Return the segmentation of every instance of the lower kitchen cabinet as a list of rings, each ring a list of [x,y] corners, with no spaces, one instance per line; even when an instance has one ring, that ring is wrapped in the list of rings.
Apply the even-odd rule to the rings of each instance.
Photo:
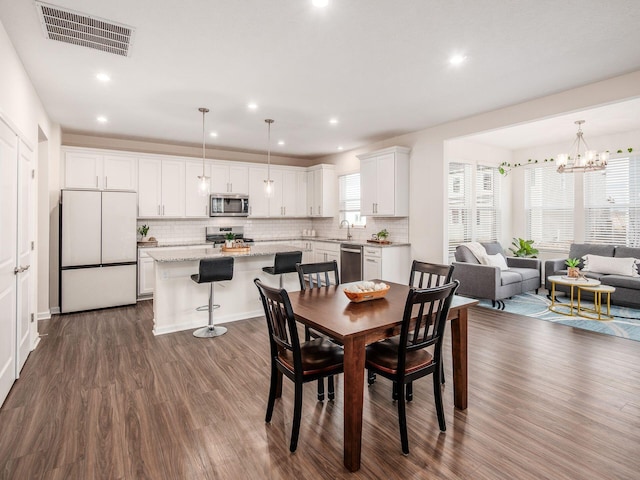
[[[154,264],[154,260],[147,255],[144,249],[139,249],[138,262],[138,284],[137,293],[138,297],[142,297],[152,295],[154,290],[155,277]]]
[[[338,264],[338,269],[340,269],[340,245],[335,243],[319,242],[315,242],[314,250],[314,254],[315,262],[326,262],[335,260]]]
[[[410,246],[386,247],[375,247],[365,246],[363,249],[363,280],[381,279],[397,283],[406,284],[409,280],[411,265]]]

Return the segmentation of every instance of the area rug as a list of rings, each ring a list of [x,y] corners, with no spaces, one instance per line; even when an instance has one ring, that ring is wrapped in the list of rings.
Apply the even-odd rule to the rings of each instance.
[[[512,313],[541,319],[552,322],[619,337],[640,341],[640,310],[611,305],[611,313],[614,317],[613,320],[594,320],[578,317],[571,317],[549,311],[548,307],[551,302],[546,296],[527,293],[504,300],[504,311]],[[490,300],[481,300],[478,306],[494,310]],[[582,301],[581,305],[588,308],[593,308],[593,303]],[[564,302],[569,300],[558,295],[558,301]]]

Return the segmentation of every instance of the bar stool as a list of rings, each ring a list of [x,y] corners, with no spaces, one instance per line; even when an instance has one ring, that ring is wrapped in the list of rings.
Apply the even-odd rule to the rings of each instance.
[[[296,264],[302,262],[302,251],[293,251],[291,252],[281,252],[275,254],[274,266],[267,267],[263,267],[263,272],[273,275],[280,275],[279,282],[279,288],[283,289],[283,274],[296,272]]]
[[[213,310],[221,306],[213,304],[214,298],[214,282],[229,280],[233,278],[234,257],[222,257],[220,258],[201,259],[199,263],[199,273],[191,275],[191,279],[198,284],[206,283],[210,283],[209,299],[208,306],[204,307],[199,307],[195,310],[208,310],[208,325],[198,329],[193,332],[194,336],[200,338],[210,338],[220,336],[227,332],[227,328],[213,325]]]

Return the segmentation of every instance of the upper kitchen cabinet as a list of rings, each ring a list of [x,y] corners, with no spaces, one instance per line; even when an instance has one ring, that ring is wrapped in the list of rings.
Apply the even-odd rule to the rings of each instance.
[[[269,200],[269,217],[299,217],[306,216],[306,212],[305,208],[307,195],[306,190],[306,171],[297,169],[291,169],[271,168],[271,177],[274,189],[272,197]]]
[[[71,189],[129,190],[137,190],[137,158],[133,156],[110,154],[106,154],[102,152],[75,150],[64,150],[64,188]]]
[[[209,217],[209,197],[208,193],[203,195],[200,190],[200,180],[198,177],[203,175],[203,166],[202,161],[198,162],[192,161],[186,161],[185,166],[185,215],[188,217]],[[208,177],[211,184],[212,177],[210,165],[205,163],[204,168],[204,175]],[[209,188],[209,191],[214,191]]]
[[[337,179],[334,166],[330,165],[321,164],[309,168],[307,174],[307,182],[306,186],[307,198],[307,215],[314,217],[333,217],[336,213],[338,200],[337,195]]]
[[[185,160],[178,160],[147,158],[139,158],[138,205],[138,217],[146,218],[159,217],[185,217]]]
[[[249,216],[254,217],[267,217],[269,214],[269,200],[266,196],[265,191],[265,181],[267,178],[267,167],[259,166],[249,168]]]
[[[405,217],[409,215],[409,158],[410,148],[396,146],[358,156],[360,163],[361,213],[366,216]]]
[[[215,163],[211,165],[211,193],[226,193],[249,194],[249,167]]]

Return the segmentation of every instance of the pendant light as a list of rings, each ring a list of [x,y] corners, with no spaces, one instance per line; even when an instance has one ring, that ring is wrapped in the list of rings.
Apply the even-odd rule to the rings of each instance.
[[[273,181],[270,177],[270,146],[271,144],[270,139],[270,135],[271,125],[275,121],[272,119],[267,119],[263,120],[268,124],[268,141],[267,164],[267,179],[264,181],[265,185],[265,195],[267,198],[271,198],[273,194]]]
[[[198,192],[201,196],[205,196],[209,195],[209,177],[205,175],[205,114],[209,112],[209,108],[202,107],[198,109],[202,114],[202,167],[202,174],[197,177],[199,179],[198,188]]]

